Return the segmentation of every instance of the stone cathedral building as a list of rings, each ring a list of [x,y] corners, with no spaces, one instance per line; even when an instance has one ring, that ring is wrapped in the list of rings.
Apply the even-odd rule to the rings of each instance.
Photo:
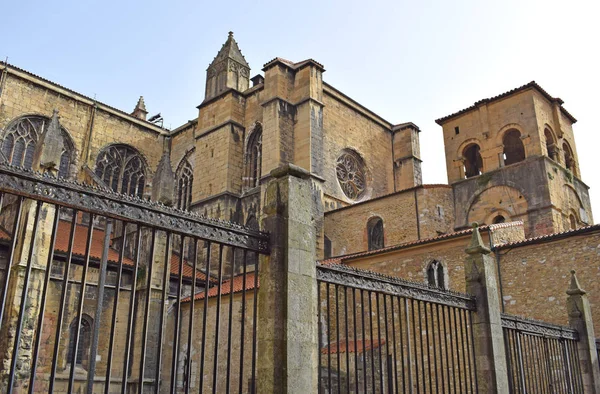
[[[533,82],[491,98],[480,100],[471,106],[435,121],[442,127],[449,185],[427,185],[422,183],[419,127],[405,118],[403,123],[393,124],[323,80],[325,66],[312,59],[296,62],[274,57],[254,76],[231,32],[207,70],[204,98],[199,94],[198,117],[170,131],[150,121],[142,96],[129,114],[12,65],[0,64],[0,159],[30,169],[41,135],[51,129],[62,152],[58,170],[60,176],[199,213],[205,216],[260,228],[262,194],[271,177],[270,172],[286,162],[310,171],[313,197],[317,203],[313,213],[318,255],[327,262],[351,264],[445,288],[464,290],[463,260],[472,222],[479,222],[498,262],[505,311],[564,323],[564,289],[570,268],[581,270],[582,287],[590,290],[593,309],[600,303],[600,291],[598,287],[600,226],[594,226],[588,190],[581,177],[573,128],[576,119],[563,107],[563,102]],[[0,239],[7,238],[9,229],[0,227]],[[0,258],[0,271],[7,268]]]

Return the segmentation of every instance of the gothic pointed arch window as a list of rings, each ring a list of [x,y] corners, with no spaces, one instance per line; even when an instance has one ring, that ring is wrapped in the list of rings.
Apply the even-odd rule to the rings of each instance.
[[[41,136],[50,123],[50,119],[42,116],[24,116],[14,121],[7,127],[2,135],[1,149],[2,155],[2,160],[5,160],[12,165],[28,169],[32,168],[36,146]],[[61,128],[61,133],[63,137],[63,150],[59,165],[59,176],[63,178],[68,178],[70,173],[70,168],[73,160],[74,146],[70,138],[65,130]]]
[[[521,134],[517,129],[512,129],[505,133],[503,138],[504,152],[503,150],[504,164],[509,165],[525,160],[525,149],[523,143],[521,139]]]
[[[469,178],[475,176],[477,176],[481,174],[483,170],[483,162],[482,157],[480,153],[480,148],[478,144],[473,143],[466,146],[462,152],[462,156],[464,160],[464,168],[465,178]]]
[[[107,187],[111,188],[115,192],[139,197],[143,197],[144,189],[146,181],[146,166],[140,154],[133,148],[126,145],[111,145],[100,153],[96,161],[96,168],[95,173],[104,183]]]
[[[254,188],[260,185],[262,158],[262,126],[258,123],[249,137],[246,149],[245,158],[245,182],[246,189]]]
[[[74,319],[71,324],[69,330],[69,343],[67,359],[69,363],[75,362],[76,365],[85,366],[89,357],[89,353],[91,344],[92,320],[88,315],[84,314],[81,317],[81,321],[79,329],[79,334],[77,337],[77,318]],[[74,349],[77,342],[77,350]]]
[[[369,220],[367,224],[368,242],[368,250],[373,250],[380,249],[384,247],[384,231],[383,220],[379,217],[374,217]]]
[[[177,209],[187,210],[190,208],[192,196],[193,173],[193,169],[191,164],[187,158],[184,158],[180,164],[176,174],[177,184]]]
[[[427,270],[427,282],[429,286],[434,287],[445,289],[446,285],[444,275],[444,268],[442,264],[438,261],[434,260],[428,265]]]

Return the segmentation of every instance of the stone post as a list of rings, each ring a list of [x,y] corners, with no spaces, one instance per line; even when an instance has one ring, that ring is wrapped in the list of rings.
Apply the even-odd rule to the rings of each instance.
[[[476,311],[473,315],[473,342],[479,389],[481,393],[509,393],[509,388],[501,315],[499,296],[493,258],[490,254],[491,250],[484,246],[477,224],[474,224],[471,242],[466,251],[468,255],[465,266],[466,292],[476,297]]]
[[[258,346],[257,393],[316,393],[318,385],[318,337],[315,232],[310,173],[289,163],[270,172],[273,179],[267,186],[264,196],[263,229],[271,233],[271,255],[265,257],[261,256],[259,277],[260,285],[258,300],[259,315]]]
[[[578,347],[579,361],[585,393],[592,393],[596,394],[600,393],[600,375],[591,310],[589,301],[586,292],[580,286],[574,271],[572,269],[570,286],[566,293],[568,294],[567,305],[570,326],[576,330],[579,336]]]

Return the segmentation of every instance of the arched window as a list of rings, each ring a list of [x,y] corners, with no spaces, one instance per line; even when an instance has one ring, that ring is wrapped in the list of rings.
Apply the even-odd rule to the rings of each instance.
[[[465,178],[469,178],[475,176],[481,175],[483,168],[483,161],[480,153],[480,149],[479,145],[475,144],[469,144],[463,151],[462,155],[464,159],[464,168]]]
[[[146,170],[144,162],[140,154],[134,149],[125,145],[111,145],[100,154],[97,159],[95,173],[105,184],[115,192],[135,196],[142,197],[144,191],[146,176]]]
[[[571,213],[569,216],[570,226],[571,229],[577,229],[577,219],[575,215],[576,214]]]
[[[433,260],[429,265],[427,269],[427,280],[429,286],[434,287],[445,289],[444,270],[443,266],[440,262]]]
[[[574,157],[573,152],[570,146],[567,142],[563,142],[563,148],[565,163],[565,167],[573,173],[573,175],[577,176],[576,171],[576,163]]]
[[[92,320],[89,316],[84,314],[81,318],[81,322],[79,332],[75,362],[78,365],[86,365],[88,360],[91,342]],[[73,362],[73,359],[75,351],[75,347],[77,336],[77,318],[75,318],[70,326],[69,345],[67,358],[68,362]]]
[[[247,227],[254,230],[259,230],[259,224],[255,216],[254,215],[250,215],[247,219],[246,223],[246,227]]]
[[[32,169],[35,149],[39,138],[48,126],[50,122],[48,118],[37,116],[25,116],[10,124],[4,133],[2,141],[1,151],[3,155],[2,159],[6,159],[11,165],[22,167],[26,169]],[[59,176],[63,178],[68,177],[74,149],[73,144],[64,129],[61,129],[63,140],[63,151],[59,166]]]
[[[505,133],[503,138],[504,152],[504,164],[509,165],[525,160],[525,151],[520,132],[518,130],[512,129]]]
[[[193,174],[193,170],[191,165],[187,158],[184,158],[177,171],[176,177],[177,177],[177,209],[188,210],[191,203],[192,194]]]
[[[245,157],[245,164],[246,168],[245,173],[245,184],[247,189],[251,189],[260,185],[262,152],[262,127],[257,124],[256,128],[249,137]]]
[[[506,220],[504,216],[502,215],[497,215],[493,220],[493,224],[497,224],[504,223]]]
[[[369,219],[367,224],[368,240],[368,250],[373,250],[380,249],[384,247],[384,232],[383,221],[380,217],[376,217]]]
[[[545,140],[548,157],[549,157],[553,160],[556,161],[556,143],[551,131],[547,128],[544,131]]]
[[[324,258],[330,258],[332,255],[332,243],[330,239],[326,236],[324,238]]]

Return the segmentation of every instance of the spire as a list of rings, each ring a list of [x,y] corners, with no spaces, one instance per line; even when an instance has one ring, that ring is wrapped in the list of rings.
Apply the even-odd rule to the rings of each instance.
[[[241,52],[237,43],[233,37],[233,32],[229,32],[228,38],[208,68],[207,73],[205,95],[205,101],[217,96],[223,92],[233,89],[242,92],[249,88],[249,81],[250,67]]]
[[[59,169],[62,153],[64,148],[63,143],[63,137],[57,109],[54,109],[51,120],[48,126],[42,134],[36,146],[36,150],[34,154],[34,170],[37,166],[40,170],[51,172],[55,176]]]
[[[481,237],[478,226],[478,223],[474,222],[472,225],[473,227],[473,231],[471,241],[469,245],[466,250],[466,254],[487,254],[491,253],[490,249],[485,246]]]
[[[153,180],[152,199],[169,206],[173,205],[174,200],[176,183],[175,182],[175,174],[171,165],[171,140],[168,136],[163,143],[163,154],[157,167]]]
[[[209,68],[222,61],[226,59],[230,59],[249,69],[250,67],[246,61],[240,50],[238,45],[233,36],[234,33],[231,30],[228,34],[228,38],[215,58],[211,64],[210,64]]]
[[[133,116],[140,119],[145,120],[148,113],[146,109],[144,99],[141,95],[134,110],[131,114]]]
[[[575,270],[571,270],[571,280],[569,288],[566,292],[569,295],[583,295],[587,293],[581,288],[581,287],[576,276],[576,272]]]

